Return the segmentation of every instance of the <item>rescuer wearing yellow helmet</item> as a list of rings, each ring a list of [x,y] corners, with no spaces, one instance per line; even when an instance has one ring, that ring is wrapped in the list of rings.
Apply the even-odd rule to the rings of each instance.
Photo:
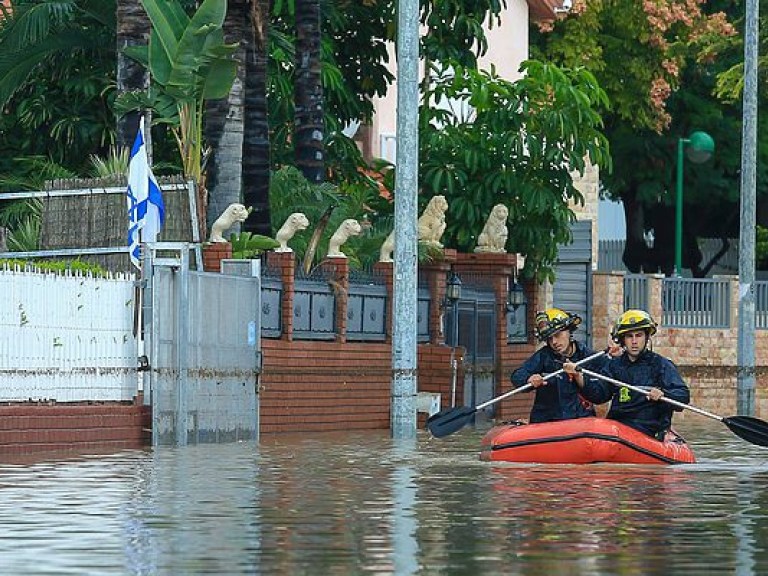
[[[564,364],[564,369],[574,376],[583,396],[598,405],[612,399],[607,418],[614,419],[656,438],[662,440],[671,426],[673,410],[681,410],[659,400],[665,396],[676,401],[687,404],[690,400],[690,392],[673,362],[651,349],[650,340],[657,331],[657,324],[646,310],[629,309],[619,316],[612,330],[611,337],[625,349],[623,355],[604,363],[601,369],[595,371],[615,380],[639,387],[645,387],[648,391],[645,395],[593,377],[585,377],[577,371],[572,363]]]
[[[539,341],[547,344],[531,355],[511,376],[512,384],[517,387],[530,384],[535,388],[535,397],[529,418],[530,423],[535,423],[594,416],[595,412],[593,405],[579,395],[579,388],[572,382],[573,378],[564,373],[544,381],[544,375],[558,371],[566,361],[575,362],[594,354],[595,352],[573,338],[573,333],[581,323],[581,319],[578,315],[564,311],[558,308],[550,308],[536,313],[534,332]],[[603,357],[594,360],[588,364],[591,369],[598,370],[607,359]]]

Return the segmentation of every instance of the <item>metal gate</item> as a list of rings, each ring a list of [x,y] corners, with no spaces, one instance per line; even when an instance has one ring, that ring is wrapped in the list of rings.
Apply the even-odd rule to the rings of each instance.
[[[496,306],[494,291],[470,287],[465,284],[462,290],[462,296],[458,303],[458,345],[464,347],[466,351],[464,362],[464,388],[463,405],[468,406],[475,406],[494,397],[496,388],[496,348],[495,344],[496,326]],[[487,421],[493,417],[495,404],[476,413],[475,421]],[[452,310],[446,314],[446,342],[454,342],[452,331]]]
[[[555,307],[577,314],[582,318],[582,323],[579,328],[574,334],[575,339],[590,345],[592,332],[590,307],[592,286],[591,268],[592,250],[592,224],[590,220],[576,222],[572,226],[573,242],[568,245],[560,245],[558,259],[555,268],[556,279],[554,285],[553,303]]]
[[[145,397],[151,397],[152,413],[152,445],[185,445],[189,443],[210,443],[254,439],[258,438],[258,380],[260,364],[260,282],[258,275],[258,262],[242,261],[247,267],[245,276],[200,272],[189,269],[190,244],[158,243],[151,246],[144,261],[143,322],[147,356],[149,382],[145,382]],[[171,258],[157,257],[169,251],[175,255]]]

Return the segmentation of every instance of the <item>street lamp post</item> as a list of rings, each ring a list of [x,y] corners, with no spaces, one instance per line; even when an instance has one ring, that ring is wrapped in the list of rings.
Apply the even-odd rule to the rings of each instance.
[[[688,148],[687,154],[690,161],[697,164],[707,161],[713,154],[715,147],[714,141],[710,135],[701,131],[696,131],[691,134],[689,138],[682,138],[678,139],[677,160],[676,191],[676,218],[675,241],[675,276],[681,276],[682,266],[682,237],[683,215],[683,175],[684,153],[687,144]]]

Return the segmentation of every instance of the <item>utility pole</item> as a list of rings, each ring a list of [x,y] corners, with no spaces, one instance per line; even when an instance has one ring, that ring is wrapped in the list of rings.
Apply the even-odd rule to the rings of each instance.
[[[417,345],[417,205],[418,181],[418,116],[419,0],[398,0],[397,63],[397,109],[395,213],[395,236],[393,283],[394,300],[393,313],[391,424],[392,438],[411,439],[416,437]]]
[[[746,0],[746,18],[744,40],[744,77],[740,207],[739,275],[738,342],[737,369],[737,409],[739,414],[755,415],[755,263],[757,128],[758,56],[758,23],[759,5],[758,0]]]

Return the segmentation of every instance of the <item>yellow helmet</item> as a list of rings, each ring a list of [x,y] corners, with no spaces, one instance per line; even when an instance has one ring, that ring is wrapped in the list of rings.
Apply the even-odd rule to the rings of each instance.
[[[535,328],[534,332],[536,337],[543,342],[553,335],[560,331],[568,329],[572,331],[581,323],[581,319],[578,315],[566,312],[557,308],[550,308],[546,310],[537,312],[535,316]]]
[[[657,324],[650,315],[650,314],[642,310],[635,309],[631,309],[624,312],[617,320],[611,333],[612,338],[618,342],[619,338],[626,333],[638,330],[645,330],[649,337],[654,335],[657,330]]]

